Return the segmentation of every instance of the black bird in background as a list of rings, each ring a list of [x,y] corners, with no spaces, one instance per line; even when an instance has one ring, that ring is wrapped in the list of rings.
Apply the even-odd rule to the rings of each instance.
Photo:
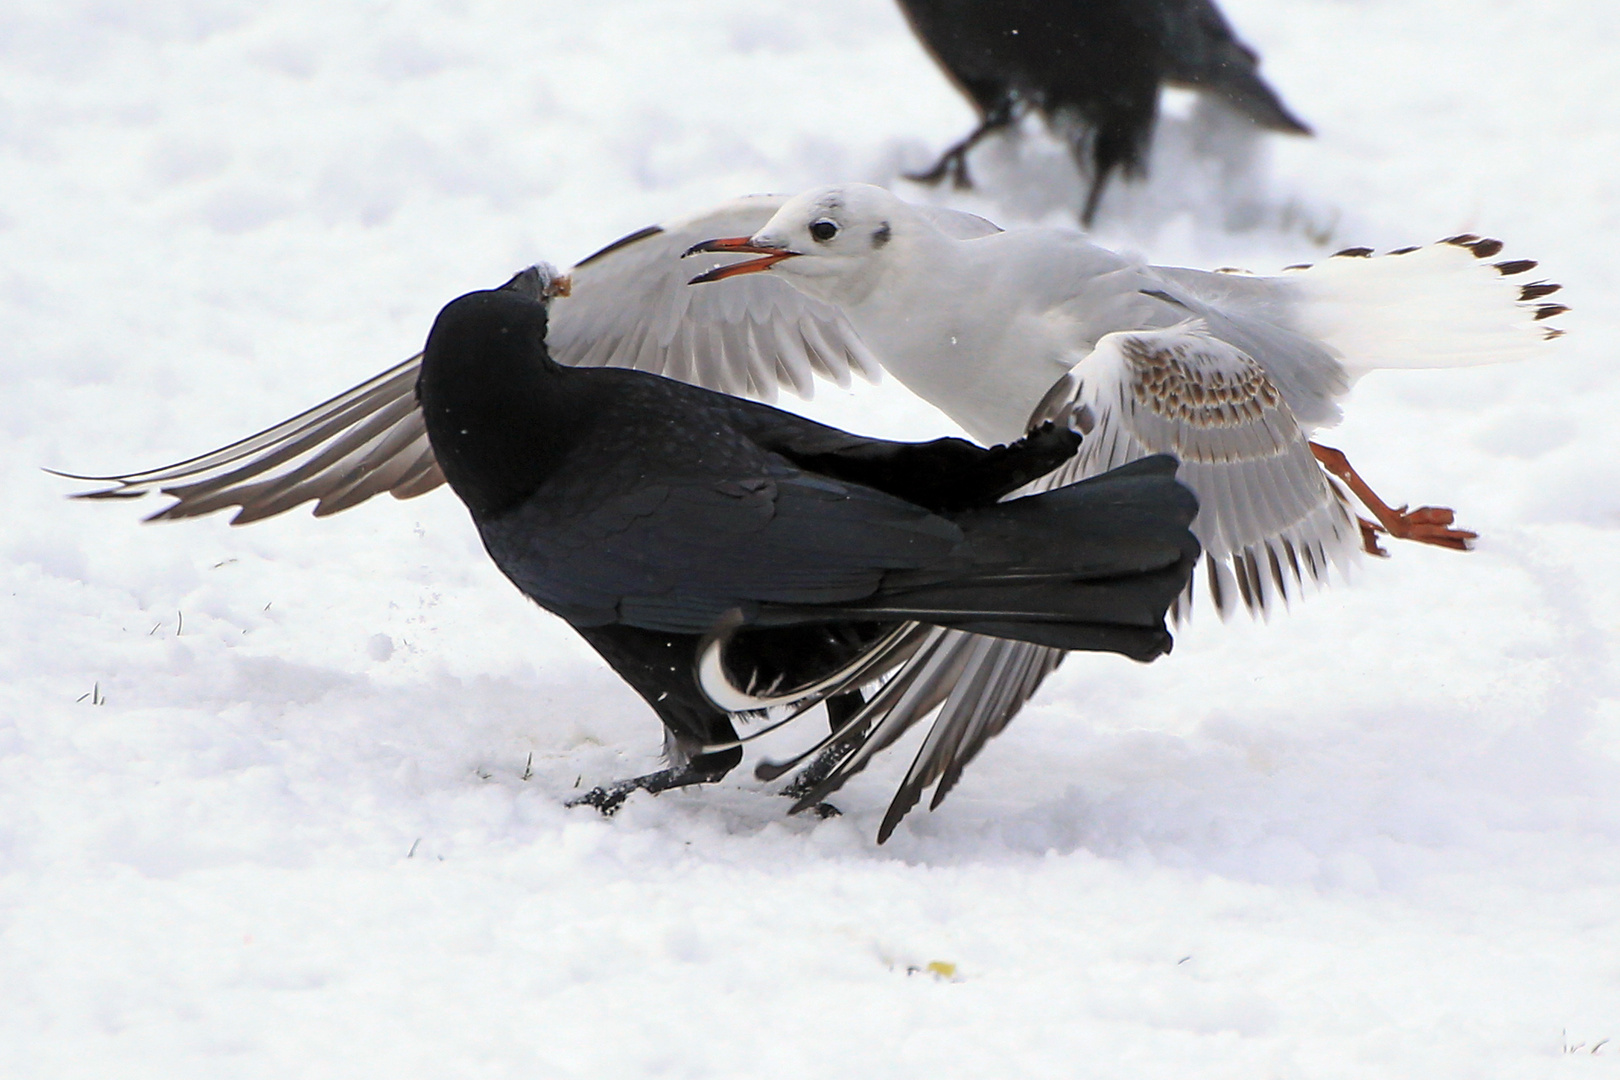
[[[873,660],[912,622],[1075,649],[1111,651],[1147,661],[1170,649],[1164,611],[1185,586],[1200,549],[1188,530],[1196,500],[1174,480],[1175,459],[1158,456],[1069,487],[1004,502],[998,500],[1072,456],[1080,436],[1050,424],[1017,443],[988,450],[954,437],[916,445],[861,438],[767,406],[629,369],[564,367],[552,361],[546,347],[548,296],[559,288],[550,267],[534,267],[497,290],[470,293],[442,310],[425,344],[417,390],[433,452],[499,568],[531,599],[568,621],[654,709],[667,729],[668,769],[598,789],[582,800],[610,810],[633,789],[657,790],[718,780],[742,759],[731,715],[706,696],[698,666],[716,657],[730,680],[819,683],[843,694],[874,677]],[[848,773],[809,789],[796,809],[815,804]]]
[[[1129,177],[1142,175],[1156,119],[1161,84],[1182,86],[1218,97],[1263,129],[1309,135],[1311,129],[1290,113],[1258,73],[1258,55],[1238,40],[1212,0],[898,0],[913,29],[948,76],[972,102],[982,118],[972,133],[945,152],[932,169],[908,178],[934,184],[949,174],[957,187],[972,187],[965,156],[984,136],[1016,124],[1023,114],[1033,109],[1069,141],[1076,163],[1090,183],[1079,219],[1089,227],[1109,178],[1117,169]]]

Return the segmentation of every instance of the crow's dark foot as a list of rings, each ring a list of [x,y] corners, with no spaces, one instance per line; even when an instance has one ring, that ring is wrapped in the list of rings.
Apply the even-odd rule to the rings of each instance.
[[[819,754],[782,789],[779,794],[796,800],[803,797],[825,780],[843,757],[858,744],[858,740],[845,740],[830,745]]]
[[[600,786],[566,803],[567,807],[586,805],[594,807],[605,816],[613,815],[633,791],[643,790],[653,794],[673,788],[716,782],[723,778],[742,758],[741,747],[726,751],[699,756],[684,765]]]
[[[864,735],[863,731],[827,747],[788,784],[779,794],[799,801],[822,783],[845,756],[859,745]],[[807,808],[823,820],[841,815],[842,811],[832,804],[821,802]]]

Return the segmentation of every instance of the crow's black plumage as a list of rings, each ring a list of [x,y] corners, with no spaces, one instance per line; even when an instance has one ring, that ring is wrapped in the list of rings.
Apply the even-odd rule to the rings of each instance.
[[[1111,173],[1141,174],[1155,123],[1160,84],[1182,85],[1219,97],[1258,125],[1275,131],[1310,134],[1258,74],[1258,56],[1238,40],[1212,0],[899,0],[913,28],[938,63],[980,112],[981,124],[927,171],[910,178],[933,183],[950,174],[958,186],[971,186],[964,156],[983,136],[1014,124],[1025,111],[1036,110],[1065,130],[1076,161],[1090,182],[1080,220],[1089,225]]]
[[[1154,458],[1068,488],[1004,502],[998,500],[1072,456],[1079,436],[1051,425],[1014,444],[988,451],[956,438],[912,445],[862,438],[765,406],[633,370],[561,367],[546,354],[548,273],[536,267],[497,290],[472,293],[449,304],[436,320],[425,347],[417,390],[432,447],[449,483],[466,504],[495,563],[528,597],[567,620],[657,711],[675,751],[673,768],[595,792],[593,802],[607,807],[637,787],[653,790],[718,779],[741,759],[740,748],[705,753],[702,748],[735,740],[731,717],[703,694],[695,667],[707,634],[722,624],[738,631],[730,663],[774,667],[802,680],[848,664],[895,627],[914,621],[1076,649],[1114,651],[1146,661],[1170,648],[1163,613],[1185,585],[1199,550],[1188,529],[1196,502],[1174,479],[1174,459]]]

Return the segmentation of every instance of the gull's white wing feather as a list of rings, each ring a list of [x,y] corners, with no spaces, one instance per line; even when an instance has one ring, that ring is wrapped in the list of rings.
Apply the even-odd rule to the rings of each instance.
[[[816,375],[847,386],[852,372],[875,380],[880,369],[840,313],[769,275],[748,275],[725,289],[691,288],[685,283],[706,267],[680,256],[699,240],[756,232],[784,200],[774,195],[736,200],[668,226],[645,229],[617,241],[581,262],[572,272],[572,294],[553,300],[548,345],[555,360],[569,365],[622,366],[660,373],[708,388],[770,400],[782,385],[808,397]],[[180,519],[238,506],[233,525],[256,521],[315,499],[317,517],[335,513],[386,491],[402,499],[422,494],[444,483],[414,398],[419,355],[299,415],[225,447],[164,468],[114,476],[72,476],[118,486],[86,497],[131,498],[158,491],[178,500],[151,516]]]
[[[1224,618],[1240,599],[1252,612],[1263,613],[1308,578],[1319,583],[1331,565],[1345,566],[1359,551],[1359,529],[1342,494],[1318,466],[1307,439],[1265,369],[1241,349],[1211,334],[1203,321],[1195,320],[1164,330],[1109,334],[1051,390],[1036,412],[1034,423],[1072,413],[1090,430],[1075,458],[1041,483],[1044,488],[1091,476],[1153,453],[1173,453],[1183,462],[1177,476],[1199,496],[1200,511],[1191,528],[1202,544],[1212,598]]]

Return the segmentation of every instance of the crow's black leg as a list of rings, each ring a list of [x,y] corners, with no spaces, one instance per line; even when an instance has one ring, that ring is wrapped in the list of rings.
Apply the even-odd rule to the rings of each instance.
[[[673,788],[717,782],[742,760],[742,749],[738,747],[730,750],[697,756],[684,765],[600,786],[566,803],[568,807],[583,805],[593,806],[605,816],[611,816],[634,791],[643,790],[653,794]]]
[[[796,799],[801,798],[820,784],[846,755],[857,746],[866,734],[864,724],[825,749],[790,782],[779,794]],[[866,704],[861,692],[856,690],[830,698],[826,703],[830,727],[835,733]],[[840,812],[833,804],[822,802],[813,809],[822,818],[837,816]]]

